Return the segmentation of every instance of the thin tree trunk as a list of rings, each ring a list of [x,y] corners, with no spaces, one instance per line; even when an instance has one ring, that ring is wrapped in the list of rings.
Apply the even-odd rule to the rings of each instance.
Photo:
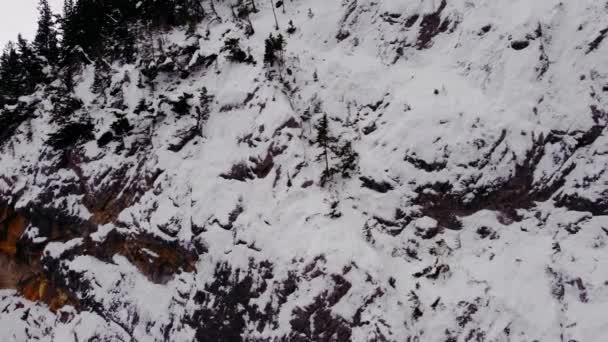
[[[282,82],[283,80],[283,61],[281,53],[279,56],[279,60],[277,62],[279,70],[279,75]]]
[[[279,30],[279,25],[274,5],[273,0],[268,0],[270,1],[273,12],[273,13],[275,20],[275,29],[278,30]]]
[[[210,3],[210,7],[212,12],[215,14],[216,18],[220,18],[217,12],[215,7],[214,2],[215,1],[211,0]],[[220,21],[221,23],[221,20]]]
[[[253,25],[251,21],[249,11],[246,11],[246,20],[248,23],[250,30],[249,35],[253,35],[255,32],[255,28],[254,30]]]
[[[233,18],[235,21],[238,20],[238,17],[236,13],[235,12],[235,6],[231,5],[231,10],[233,17]]]
[[[324,149],[324,154],[326,166],[326,175],[329,179],[330,175],[329,167],[328,156],[328,151],[327,144],[325,144]]]

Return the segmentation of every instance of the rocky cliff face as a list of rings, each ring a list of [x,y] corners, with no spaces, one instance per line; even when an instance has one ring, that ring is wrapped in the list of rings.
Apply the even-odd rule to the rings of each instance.
[[[54,81],[2,112],[15,118],[10,126],[0,127],[0,267],[0,336],[7,341],[598,341],[608,338],[604,315],[608,298],[608,269],[602,265],[608,254],[608,67],[606,35],[608,24],[606,3],[593,0],[570,1],[360,0],[291,0],[284,3],[215,1],[201,2],[207,16],[195,27],[145,31],[138,36],[135,61],[94,62],[83,52],[72,77],[74,88],[67,92]],[[267,37],[284,34],[284,49],[268,49]]]

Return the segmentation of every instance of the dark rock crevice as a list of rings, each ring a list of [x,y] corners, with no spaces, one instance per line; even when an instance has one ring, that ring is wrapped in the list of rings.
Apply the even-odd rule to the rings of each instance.
[[[418,196],[414,203],[420,206],[422,215],[430,216],[438,221],[441,226],[451,229],[461,229],[458,217],[467,216],[482,210],[492,210],[502,213],[507,220],[519,220],[518,209],[528,209],[534,207],[536,202],[543,202],[555,197],[557,206],[565,206],[572,210],[580,210],[589,211],[598,215],[605,213],[608,208],[608,201],[601,200],[596,202],[583,199],[575,195],[559,195],[559,191],[565,183],[565,179],[574,169],[576,165],[569,162],[569,158],[577,151],[594,143],[602,134],[606,126],[601,123],[580,134],[575,145],[571,148],[565,148],[567,157],[562,160],[556,172],[545,179],[543,183],[539,183],[534,180],[534,174],[541,160],[545,155],[547,146],[562,141],[566,136],[553,133],[533,139],[532,147],[528,152],[522,162],[515,165],[512,175],[508,179],[503,179],[491,186],[473,187],[471,192],[475,196],[464,201],[465,194],[454,192],[452,184],[446,183],[437,183],[420,186],[417,190]],[[482,159],[476,165],[482,168],[489,162]],[[492,153],[484,155],[485,160],[490,157]],[[504,139],[504,133],[498,141]],[[491,151],[496,149],[496,144]]]
[[[423,16],[423,17],[420,23],[420,29],[416,44],[417,50],[429,49],[432,45],[432,39],[439,34],[448,31],[451,23],[447,18],[442,20],[441,15],[447,5],[447,0],[442,0],[438,8],[435,12]]]

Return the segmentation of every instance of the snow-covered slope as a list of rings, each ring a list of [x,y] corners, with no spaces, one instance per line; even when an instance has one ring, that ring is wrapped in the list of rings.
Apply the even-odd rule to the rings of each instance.
[[[103,71],[89,63],[77,74],[73,96],[83,102],[74,117],[92,122],[95,139],[57,151],[47,141],[58,126],[52,114],[57,106],[52,85],[20,101],[36,113],[5,142],[0,155],[1,263],[7,271],[0,281],[0,335],[3,341],[600,341],[608,339],[605,311],[608,307],[608,207],[608,112],[608,42],[602,42],[608,26],[608,8],[600,1],[454,0],[294,0],[274,10],[286,42],[284,67],[264,65],[264,41],[277,25],[269,1],[256,1],[258,12],[249,15],[254,34],[248,34],[249,21],[233,16],[229,1],[214,2],[218,16],[205,19],[193,34],[181,29],[148,34],[139,49],[153,51],[133,64],[114,63]],[[316,128],[326,114],[335,152],[330,152],[329,165],[337,169],[326,183],[321,181],[325,166]],[[239,38],[239,45],[256,63],[232,61],[222,48],[228,38]],[[101,92],[92,90],[99,77],[107,83]],[[296,31],[286,33],[290,19]]]

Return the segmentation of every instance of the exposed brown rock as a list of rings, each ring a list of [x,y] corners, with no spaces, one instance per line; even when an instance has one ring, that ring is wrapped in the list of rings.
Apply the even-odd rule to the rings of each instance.
[[[119,254],[124,256],[142,272],[151,281],[157,283],[165,283],[179,271],[192,272],[199,255],[195,252],[184,248],[176,242],[162,240],[148,235],[124,235],[112,230],[103,242],[95,242],[86,236],[91,230],[81,229],[78,221],[72,221],[68,218],[62,217],[57,213],[53,216],[43,210],[37,211],[31,209],[23,212],[15,211],[10,205],[5,205],[0,208],[0,266],[5,272],[0,272],[0,288],[15,289],[29,300],[42,302],[48,305],[51,310],[55,311],[67,304],[78,307],[83,304],[73,295],[73,291],[62,278],[55,276],[61,273],[58,260],[43,257],[42,252],[48,241],[67,241],[77,237],[85,237],[84,242],[70,250],[66,250],[62,258],[68,260],[77,255],[90,255],[102,260],[110,262],[113,256]],[[37,244],[22,235],[30,223],[36,226],[46,241]],[[89,221],[86,225],[92,225]]]
[[[416,47],[420,50],[430,48],[432,45],[432,39],[437,35],[448,30],[450,24],[450,20],[446,18],[442,20],[441,15],[447,4],[446,0],[442,0],[442,1],[438,9],[434,12],[423,16],[422,20],[420,24],[420,29],[418,38],[416,43]]]

